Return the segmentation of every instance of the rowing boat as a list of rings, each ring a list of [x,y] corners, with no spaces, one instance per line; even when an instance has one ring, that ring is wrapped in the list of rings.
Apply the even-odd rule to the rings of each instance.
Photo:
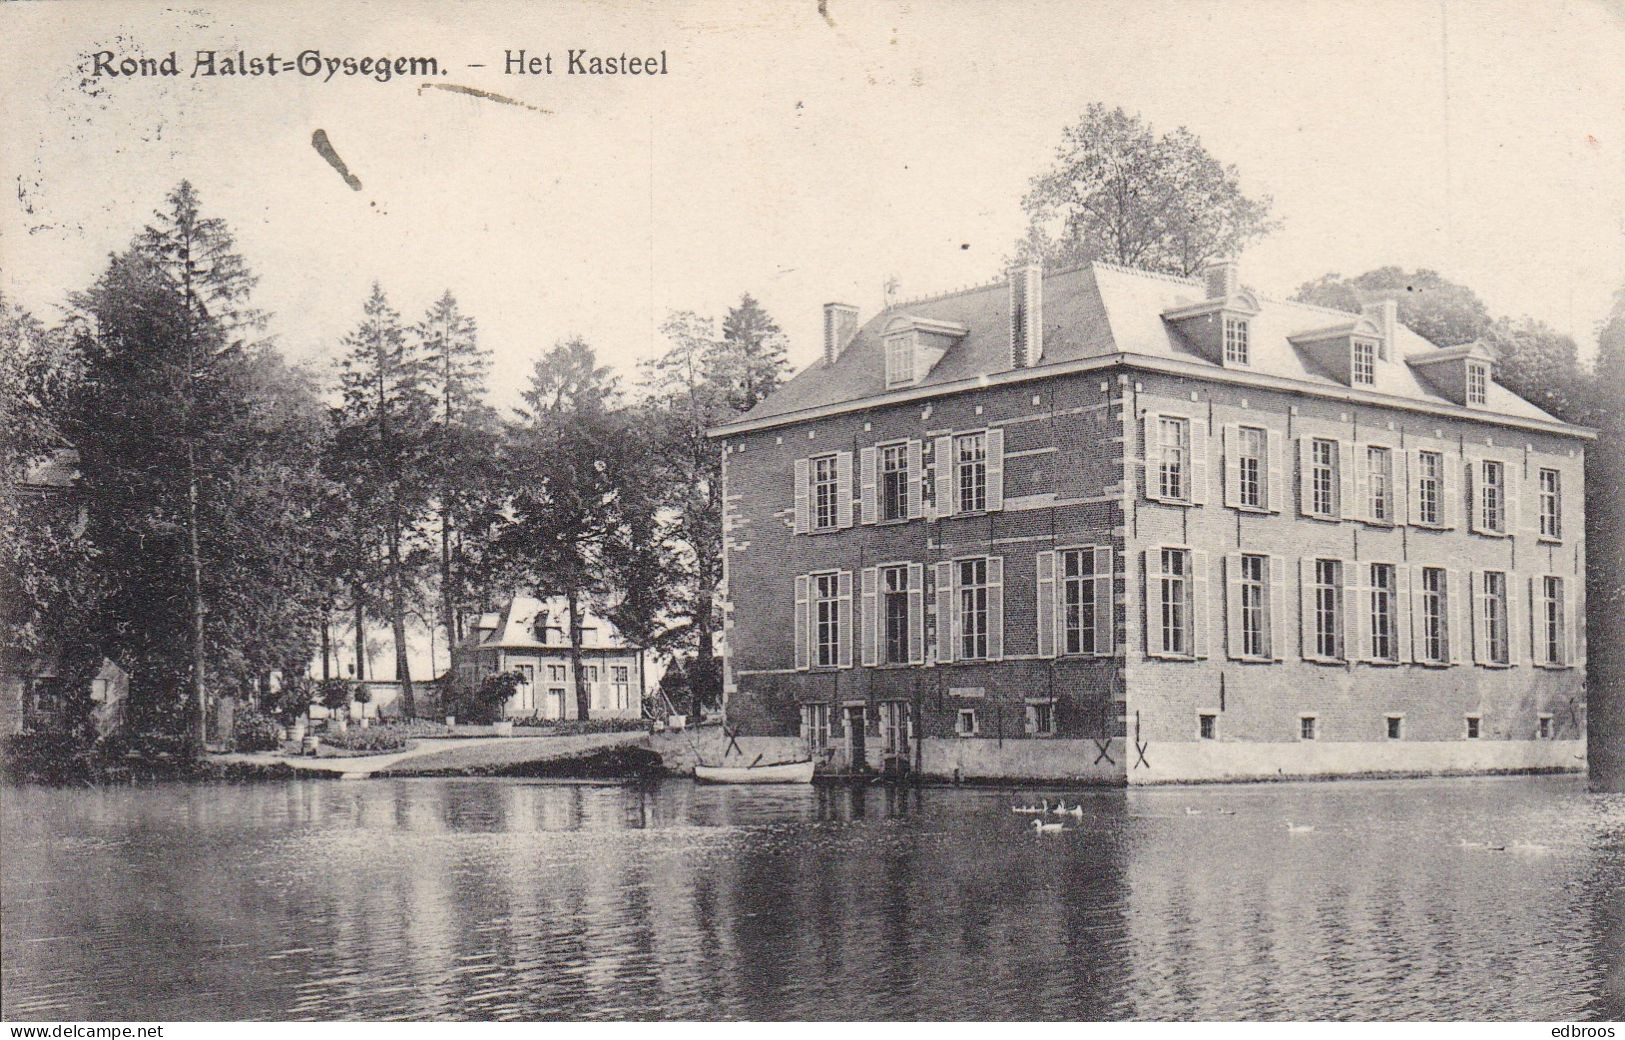
[[[710,766],[696,763],[695,770],[696,779],[702,782],[725,784],[762,784],[811,783],[814,771],[814,763],[811,759],[803,761],[743,766]]]

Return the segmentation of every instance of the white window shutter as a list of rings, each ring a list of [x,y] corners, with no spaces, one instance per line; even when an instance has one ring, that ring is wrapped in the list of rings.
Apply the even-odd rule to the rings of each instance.
[[[1301,515],[1310,516],[1314,515],[1313,501],[1312,458],[1312,439],[1308,437],[1298,437],[1297,442],[1299,497],[1299,507]]]
[[[1579,594],[1582,586],[1582,579],[1577,576],[1562,579],[1564,637],[1565,645],[1565,666],[1576,667],[1584,664],[1583,650],[1584,642],[1578,637],[1584,624],[1583,602]]]
[[[1223,504],[1227,507],[1235,507],[1240,505],[1240,473],[1238,451],[1240,438],[1238,424],[1228,423],[1221,426],[1221,446],[1223,465]]]
[[[989,429],[986,435],[986,507],[988,511],[998,511],[1003,509],[1004,446],[1004,430],[1000,428]]]
[[[911,664],[923,664],[925,659],[924,640],[923,575],[924,568],[922,564],[912,562],[908,567],[909,650],[909,660]]]
[[[1191,441],[1191,471],[1189,485],[1188,500],[1194,504],[1204,504],[1208,501],[1209,487],[1209,468],[1208,461],[1209,451],[1208,422],[1204,419],[1193,418],[1189,421],[1188,428]]]
[[[799,732],[801,739],[805,740],[809,739],[810,733],[810,724],[811,706],[803,703],[800,707],[800,727]]]
[[[1400,485],[1404,490],[1400,515],[1405,523],[1414,525],[1421,521],[1420,506],[1420,485],[1422,473],[1419,449],[1408,449],[1403,453],[1406,469],[1406,481]],[[1442,499],[1442,488],[1435,493]],[[1442,514],[1442,500],[1439,507]]]
[[[809,579],[807,575],[797,575],[794,580],[794,616],[793,620],[794,634],[794,667],[798,670],[805,670],[809,668],[809,634],[810,624]]]
[[[1003,642],[1003,556],[989,556],[986,563],[988,587],[987,596],[988,656],[990,660],[1002,660],[1004,655]]]
[[[1115,554],[1113,546],[1095,546],[1093,551],[1094,565],[1093,587],[1095,603],[1095,652],[1097,656],[1112,656],[1115,652],[1115,613],[1114,590]]]
[[[1300,655],[1306,659],[1314,659],[1319,656],[1315,633],[1314,596],[1313,592],[1314,560],[1308,557],[1304,557],[1299,560],[1300,593],[1299,600]]]
[[[1507,462],[1502,468],[1505,475],[1503,524],[1505,533],[1509,535],[1521,534],[1523,511],[1521,468],[1517,463]]]
[[[1350,446],[1354,465],[1354,485],[1352,509],[1345,508],[1344,515],[1360,520],[1369,520],[1372,516],[1370,505],[1370,463],[1369,454],[1364,445],[1356,444]]]
[[[1514,666],[1521,663],[1522,655],[1519,647],[1523,641],[1522,634],[1526,629],[1523,616],[1525,608],[1524,598],[1514,575],[1509,572],[1504,577],[1507,642],[1507,663]]]
[[[1544,582],[1542,576],[1530,576],[1526,583],[1526,591],[1529,605],[1527,635],[1529,643],[1531,665],[1548,665],[1559,663],[1550,660],[1547,643],[1542,631],[1546,608],[1544,598]]]
[[[1466,498],[1468,514],[1468,529],[1474,533],[1485,533],[1483,522],[1482,481],[1482,460],[1470,458],[1466,460],[1464,468],[1466,479]]]
[[[1225,612],[1226,652],[1231,659],[1244,657],[1244,645],[1242,625],[1241,567],[1242,558],[1240,553],[1229,553],[1224,556]]]
[[[935,438],[933,462],[935,470],[935,494],[934,515],[939,518],[953,515],[957,505],[954,482],[956,467],[953,457],[953,438],[949,435]]]
[[[1191,579],[1193,637],[1192,644],[1193,656],[1197,658],[1209,657],[1210,646],[1210,599],[1208,553],[1200,551],[1191,551]]]
[[[861,524],[874,524],[878,516],[876,486],[877,481],[876,464],[876,447],[871,446],[860,449],[861,513]]]
[[[1355,496],[1354,465],[1355,454],[1353,445],[1346,441],[1338,441],[1339,515],[1345,518],[1358,518],[1363,511]]]
[[[1151,656],[1167,656],[1167,651],[1161,624],[1161,612],[1163,588],[1162,557],[1161,550],[1156,547],[1149,547],[1144,551],[1145,593],[1144,599],[1145,613],[1146,653]]]
[[[794,460],[794,534],[808,534],[810,527],[809,512],[810,465],[808,458]]]
[[[955,635],[953,617],[955,600],[953,586],[953,564],[949,562],[940,562],[935,565],[935,597],[936,601],[937,657],[938,662],[952,662],[955,658]]]
[[[836,456],[837,479],[836,501],[837,529],[845,529],[853,526],[853,457],[851,451],[840,451]]]
[[[1401,662],[1407,662],[1413,660],[1415,656],[1412,645],[1410,569],[1403,564],[1395,564],[1394,569],[1394,630],[1393,635],[1397,659]]]
[[[1147,410],[1142,419],[1142,429],[1144,444],[1144,472],[1145,494],[1148,499],[1161,500],[1159,477],[1161,465],[1161,448],[1158,436],[1158,424],[1159,416]]]
[[[1369,625],[1369,613],[1360,609],[1363,604],[1361,593],[1363,584],[1360,579],[1359,565],[1356,561],[1343,560],[1340,569],[1342,584],[1340,601],[1341,613],[1339,630],[1340,642],[1340,658],[1349,661],[1356,660],[1363,652],[1360,636],[1359,617],[1363,612]]]
[[[1058,639],[1056,588],[1057,582],[1056,568],[1057,554],[1050,549],[1035,553],[1037,654],[1041,657],[1054,657],[1065,648]]]
[[[838,575],[837,592],[839,602],[838,607],[839,613],[837,629],[837,640],[838,666],[842,668],[851,668],[853,661],[852,648],[853,594],[851,571],[841,570]]]
[[[1447,646],[1449,663],[1460,664],[1468,659],[1467,649],[1472,641],[1470,618],[1472,605],[1460,571],[1449,569],[1446,573]]]
[[[876,666],[879,662],[880,620],[878,606],[878,567],[867,567],[862,569],[860,582],[861,598],[860,628],[861,636],[861,663],[866,666]]]
[[[1461,477],[1464,460],[1458,455],[1443,452],[1441,460],[1442,475],[1440,501],[1440,524],[1446,528],[1456,528],[1459,524],[1458,517],[1462,507]]]
[[[1471,625],[1473,633],[1473,662],[1484,663],[1488,660],[1488,648],[1484,580],[1480,571],[1472,570],[1469,574],[1470,603],[1472,616]]]
[[[1272,429],[1267,432],[1266,442],[1267,446],[1268,483],[1266,506],[1272,512],[1285,512],[1284,469],[1284,439],[1281,432]]]
[[[923,516],[923,449],[922,442],[918,440],[909,440],[907,448],[908,479],[907,484],[907,515],[909,519],[918,519]]]
[[[1402,566],[1409,580],[1409,611],[1410,629],[1408,634],[1411,641],[1413,658],[1417,662],[1427,661],[1426,630],[1426,615],[1424,573],[1424,567],[1420,565]]]
[[[1285,656],[1286,635],[1285,590],[1286,557],[1271,555],[1268,560],[1270,587],[1269,612],[1270,638],[1270,657],[1275,660],[1283,660]]]
[[[1374,595],[1374,588],[1369,579],[1369,564],[1350,561],[1344,565],[1345,587],[1345,604],[1352,603],[1353,611],[1349,626],[1344,631],[1354,633],[1353,646],[1345,656],[1350,660],[1374,660],[1372,602]]]

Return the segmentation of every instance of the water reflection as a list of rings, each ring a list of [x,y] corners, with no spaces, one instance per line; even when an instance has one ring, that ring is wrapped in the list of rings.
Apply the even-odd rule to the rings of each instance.
[[[1576,779],[1268,786],[1066,794],[1085,809],[1064,834],[1036,837],[1009,805],[1046,792],[883,788],[726,789],[671,782],[645,788],[503,781],[411,780],[65,791],[29,788],[4,790],[0,997],[6,1019],[595,1018],[1617,1018],[1625,1015],[1625,799],[1588,795]],[[1311,833],[1288,833],[1286,818],[1315,823]]]

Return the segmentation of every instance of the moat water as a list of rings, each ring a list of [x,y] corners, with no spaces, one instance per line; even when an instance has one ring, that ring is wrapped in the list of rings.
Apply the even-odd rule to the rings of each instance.
[[[837,788],[708,788],[677,780],[644,787],[443,779],[98,789],[0,788],[0,1012],[7,1020],[420,1019],[1625,1019],[1625,796],[1587,794],[1583,779],[1563,777],[1261,785],[1068,793],[1064,832],[1039,836],[1010,806],[1061,794],[1046,790]]]

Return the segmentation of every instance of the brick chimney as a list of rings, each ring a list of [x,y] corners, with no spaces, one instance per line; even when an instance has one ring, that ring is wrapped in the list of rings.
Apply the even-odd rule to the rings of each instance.
[[[1043,357],[1042,268],[1037,262],[1023,262],[1012,266],[1009,270],[1010,298],[1010,347],[1012,368],[1024,368],[1035,364]]]
[[[1397,301],[1390,298],[1362,305],[1361,313],[1378,326],[1383,338],[1383,353],[1385,357],[1394,358],[1398,356],[1395,341],[1397,330]]]
[[[1226,299],[1235,294],[1239,288],[1239,265],[1235,259],[1223,259],[1208,263],[1202,269],[1202,275],[1205,285],[1207,299]]]
[[[826,365],[832,365],[855,336],[858,326],[858,310],[855,306],[839,303],[825,303],[824,308],[824,361]]]

